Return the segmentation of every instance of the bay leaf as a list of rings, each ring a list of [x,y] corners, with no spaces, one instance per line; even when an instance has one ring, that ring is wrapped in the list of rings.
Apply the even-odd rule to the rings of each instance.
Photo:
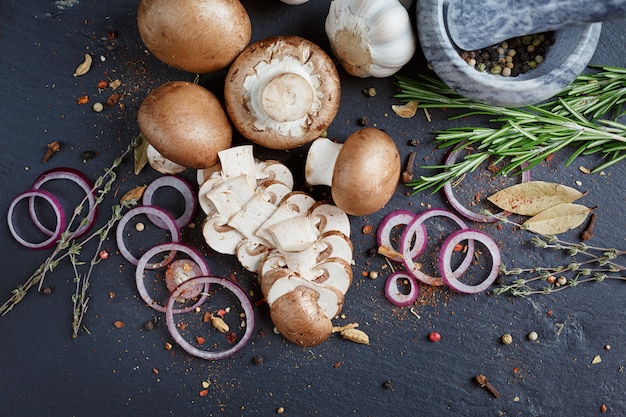
[[[541,181],[529,181],[510,186],[486,198],[491,202],[503,210],[516,214],[533,216],[551,207],[564,203],[571,203],[585,195],[583,193],[571,187],[560,184]]]
[[[148,162],[147,150],[149,143],[141,133],[139,136],[139,142],[134,149],[134,172],[137,176]]]
[[[536,233],[546,235],[554,235],[562,233],[579,226],[585,221],[592,209],[579,204],[569,203],[562,203],[549,208],[541,212],[527,220],[522,224],[529,230]]]

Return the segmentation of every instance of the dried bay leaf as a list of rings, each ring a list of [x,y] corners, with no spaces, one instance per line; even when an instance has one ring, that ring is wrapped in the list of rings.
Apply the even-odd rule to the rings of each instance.
[[[141,133],[140,133],[138,143],[134,149],[134,171],[135,175],[138,175],[148,162],[147,150],[149,143]]]
[[[541,181],[528,181],[508,187],[488,197],[488,200],[500,208],[509,212],[522,215],[533,216],[538,214],[551,207],[564,203],[571,203],[585,195],[583,193],[571,187],[560,184]]]
[[[579,204],[569,203],[562,203],[545,210],[527,220],[523,225],[529,230],[536,233],[546,235],[554,235],[562,233],[579,226],[583,223],[592,209]]]

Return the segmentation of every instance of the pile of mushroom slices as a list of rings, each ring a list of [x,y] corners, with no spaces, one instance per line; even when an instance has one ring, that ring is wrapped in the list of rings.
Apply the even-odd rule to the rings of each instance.
[[[278,161],[260,161],[254,158],[252,144],[219,151],[220,162],[215,169],[199,171],[199,204],[207,216],[203,225],[203,235],[208,245],[218,253],[236,255],[243,267],[258,274],[262,292],[270,308],[271,318],[277,330],[288,340],[302,346],[315,346],[327,340],[332,331],[332,320],[341,311],[345,294],[351,285],[353,248],[350,238],[350,222],[347,214],[334,205],[317,201],[305,192],[293,191],[293,177],[291,171]]]

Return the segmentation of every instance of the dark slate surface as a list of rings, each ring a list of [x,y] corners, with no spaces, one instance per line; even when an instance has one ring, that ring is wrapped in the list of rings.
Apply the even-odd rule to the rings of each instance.
[[[142,323],[160,316],[140,302],[133,281],[133,268],[116,254],[113,240],[105,242],[113,254],[96,268],[90,289],[91,303],[84,323],[89,331],[71,339],[72,270],[64,263],[45,280],[54,290],[50,296],[31,293],[6,317],[0,318],[0,416],[100,416],[125,415],[184,416],[272,415],[282,406],[285,415],[432,416],[591,416],[600,414],[601,405],[606,403],[610,415],[624,414],[626,378],[624,284],[616,281],[582,286],[548,296],[519,299],[485,293],[473,296],[422,288],[423,296],[412,309],[392,307],[383,296],[384,277],[390,272],[383,258],[366,253],[376,243],[373,234],[363,235],[363,225],[376,226],[391,209],[423,210],[426,206],[449,207],[441,193],[410,196],[401,184],[389,206],[370,216],[351,219],[355,250],[354,281],[338,324],[355,321],[370,335],[370,346],[357,345],[335,337],[317,348],[299,348],[273,333],[266,306],[256,306],[257,322],[251,342],[232,358],[215,363],[194,359],[177,347],[167,352],[163,343],[171,340],[162,322],[152,331],[142,331]],[[168,68],[145,51],[136,29],[136,1],[105,1],[83,0],[63,10],[52,1],[25,2],[9,0],[0,8],[0,53],[3,62],[0,113],[2,150],[0,207],[5,214],[14,195],[28,188],[44,169],[66,166],[77,168],[94,178],[117,157],[137,131],[136,111],[147,91],[172,79],[193,80],[194,76]],[[340,111],[328,134],[342,141],[357,127],[362,115],[395,138],[404,161],[412,149],[418,152],[417,164],[440,163],[445,153],[433,147],[431,131],[477,120],[446,121],[451,112],[431,111],[432,123],[420,112],[411,120],[397,118],[389,107],[395,103],[393,79],[355,79],[342,72],[343,93]],[[599,209],[594,245],[625,247],[623,163],[600,175],[588,176],[577,169],[579,165],[591,166],[599,161],[588,157],[564,169],[565,153],[533,170],[534,178],[577,186],[590,192],[581,202]],[[244,1],[253,19],[253,41],[272,35],[299,34],[329,50],[322,26],[329,1],[314,0],[297,8],[275,1]],[[1,295],[4,300],[44,260],[48,252],[25,250],[12,240],[5,222],[0,237]],[[528,235],[490,225],[478,226],[499,241],[506,264],[523,267],[565,262],[528,245]],[[184,232],[184,240],[202,250],[215,274],[234,275],[246,290],[254,290],[253,302],[260,298],[253,276],[243,271],[230,256],[217,256],[205,247],[197,230]],[[606,23],[593,63],[626,66],[623,20]],[[89,105],[77,106],[77,97],[88,94],[92,101],[103,100],[110,94],[96,90],[96,82],[108,76],[121,79],[124,109],[118,106],[96,115]],[[306,148],[283,153],[257,149],[257,156],[279,158],[294,170],[299,188],[304,189],[301,175]],[[158,176],[149,169],[134,177],[131,160],[126,160],[119,169],[119,194]],[[86,51],[96,57],[91,73],[74,79],[71,75]],[[473,381],[476,374],[485,374],[502,395],[497,400]],[[44,165],[40,161],[48,142],[60,141],[64,149]],[[410,76],[429,71],[419,55],[402,72]],[[219,93],[222,73],[201,77],[201,83]],[[97,221],[102,224],[115,197],[109,196]],[[498,342],[502,333],[512,333],[515,343],[505,346]],[[97,151],[97,157],[83,164],[80,154],[88,150]],[[443,338],[438,344],[427,341],[429,332],[439,331]],[[361,93],[366,87],[376,87],[379,95],[370,99]],[[539,342],[529,342],[524,336],[532,330],[539,334]],[[211,381],[207,396],[199,396],[203,381]],[[372,270],[381,273],[376,281],[361,275]],[[490,183],[482,181],[477,192],[486,193]],[[253,365],[255,355],[264,356],[264,365]],[[563,237],[575,241],[579,231],[572,231]],[[118,319],[126,324],[121,330],[112,325]],[[107,37],[110,30],[120,34],[114,41]],[[603,361],[591,364],[597,354]],[[183,174],[193,181],[193,171]],[[433,263],[432,254],[423,264]],[[407,145],[414,138],[418,146]]]

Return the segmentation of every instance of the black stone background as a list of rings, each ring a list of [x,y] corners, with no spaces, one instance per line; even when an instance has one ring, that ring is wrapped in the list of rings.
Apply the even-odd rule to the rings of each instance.
[[[32,292],[0,322],[0,416],[86,416],[141,415],[165,416],[272,415],[282,406],[286,415],[357,416],[598,416],[604,402],[610,415],[625,415],[626,362],[624,284],[616,281],[581,286],[555,294],[524,299],[489,294],[465,295],[442,289],[428,291],[413,308],[420,320],[406,308],[394,308],[383,296],[383,284],[389,270],[384,258],[366,253],[375,243],[374,234],[362,234],[365,224],[375,228],[387,213],[400,207],[418,212],[428,206],[450,208],[442,193],[411,195],[401,183],[390,203],[376,214],[351,219],[355,252],[354,280],[337,325],[355,321],[370,335],[370,346],[354,344],[335,336],[319,347],[301,348],[274,334],[266,305],[255,306],[256,324],[252,340],[233,357],[215,363],[193,358],[177,347],[165,351],[164,342],[171,341],[161,315],[143,304],[133,283],[134,269],[117,253],[114,239],[105,242],[112,255],[95,269],[90,289],[91,303],[84,322],[89,331],[71,339],[72,269],[64,262],[45,279],[54,290],[49,297]],[[0,143],[0,209],[5,214],[13,196],[29,187],[40,173],[52,167],[75,167],[94,179],[118,156],[137,132],[136,111],[148,91],[169,80],[193,80],[195,75],[174,70],[149,55],[136,30],[136,0],[103,1],[81,0],[65,10],[50,0],[25,1],[6,0],[0,8]],[[404,162],[410,151],[417,151],[417,165],[441,163],[446,151],[435,149],[432,132],[443,127],[487,122],[477,118],[448,121],[453,111],[432,110],[430,123],[421,110],[412,119],[400,119],[391,111],[395,90],[394,79],[356,79],[340,69],[342,85],[341,109],[327,133],[341,142],[358,127],[362,116],[394,137]],[[533,178],[575,186],[590,192],[581,202],[599,209],[594,244],[625,248],[623,163],[606,170],[604,176],[583,174],[577,167],[597,164],[597,157],[583,158],[565,169],[566,151],[533,170]],[[288,6],[276,0],[242,0],[252,19],[252,41],[275,35],[302,35],[329,51],[323,25],[330,1],[312,0],[303,6]],[[4,300],[50,253],[23,249],[11,238],[5,220],[0,235],[0,296]],[[528,245],[528,234],[490,225],[475,225],[497,239],[506,265],[525,267],[568,261]],[[254,290],[253,302],[260,298],[254,275],[243,271],[233,257],[216,255],[202,241],[199,228],[183,231],[184,241],[202,250],[215,274],[234,275],[246,291]],[[623,20],[606,23],[592,64],[626,66]],[[97,222],[102,225],[120,194],[159,175],[149,168],[134,176],[132,159],[126,159],[118,170],[118,195],[107,196]],[[254,147],[257,158],[277,158],[295,171],[296,188],[306,190],[302,174],[307,148],[276,152]],[[94,101],[105,101],[111,91],[98,92],[96,84],[107,76],[121,79],[122,104],[97,114],[90,109]],[[465,180],[466,202],[476,193],[488,194],[492,181],[483,177]],[[476,374],[483,372],[502,394],[497,400],[473,381]],[[86,52],[95,57],[90,73],[75,79],[71,74]],[[419,53],[400,73],[411,76],[429,72]],[[223,72],[200,77],[200,83],[220,95]],[[40,161],[48,142],[60,141],[63,149],[45,164]],[[498,340],[503,333],[513,334],[514,343],[505,347]],[[161,320],[154,331],[141,330],[144,321]],[[84,163],[80,155],[87,150],[97,150],[97,157]],[[439,344],[428,341],[431,330],[443,335]],[[362,91],[371,86],[379,91],[375,98],[366,97]],[[530,330],[539,333],[538,343],[524,339]],[[198,396],[205,380],[211,381],[207,396]],[[88,94],[92,103],[77,106],[76,99]],[[563,235],[565,239],[577,240],[579,229]],[[369,271],[380,272],[377,280],[362,276]],[[264,365],[253,365],[255,355],[263,355]],[[315,196],[329,196],[326,189],[315,189]],[[112,324],[119,319],[126,324],[119,330]],[[119,33],[117,39],[108,39],[110,30]],[[194,171],[182,175],[193,181]],[[442,234],[452,230],[444,223]],[[603,361],[591,364],[597,354]],[[247,142],[236,136],[235,144]]]

